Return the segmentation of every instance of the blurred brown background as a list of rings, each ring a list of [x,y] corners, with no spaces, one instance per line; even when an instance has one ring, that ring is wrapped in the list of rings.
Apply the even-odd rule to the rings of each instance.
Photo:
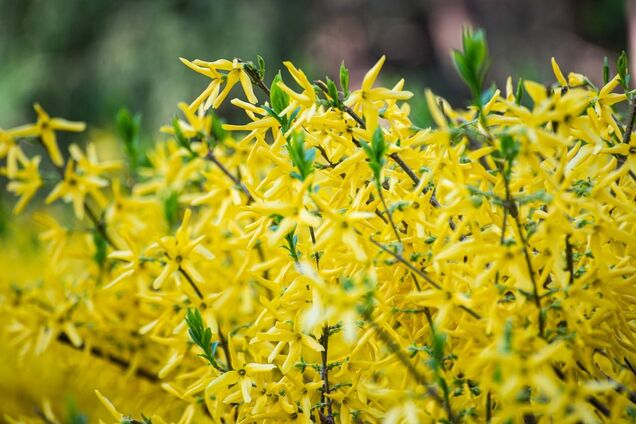
[[[154,134],[159,124],[168,121],[175,114],[177,101],[190,101],[205,87],[205,78],[190,71],[178,61],[178,57],[213,59],[221,57],[252,59],[259,53],[266,59],[269,80],[283,60],[290,59],[314,76],[336,75],[341,59],[351,68],[353,86],[381,54],[387,54],[388,60],[382,78],[386,84],[394,83],[400,75],[407,78],[407,87],[420,96],[426,86],[462,105],[468,94],[452,67],[449,49],[459,46],[462,24],[485,27],[493,61],[488,79],[501,85],[507,75],[552,81],[549,59],[555,55],[565,72],[573,70],[587,74],[594,81],[600,81],[603,56],[607,55],[612,63],[619,51],[630,47],[629,38],[636,39],[636,17],[629,18],[629,10],[636,11],[632,0],[393,0],[389,1],[335,0],[135,0],[0,0],[0,127],[7,128],[32,119],[31,104],[37,100],[56,115],[89,122],[100,127],[112,127],[117,108],[126,106],[135,111],[143,111],[145,134]],[[422,102],[415,99],[415,114],[425,114],[417,109]]]

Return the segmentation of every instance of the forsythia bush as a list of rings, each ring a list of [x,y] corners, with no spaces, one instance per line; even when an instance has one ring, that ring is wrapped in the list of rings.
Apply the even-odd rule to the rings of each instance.
[[[565,77],[553,59],[556,83],[547,86],[532,81],[508,82],[504,92],[482,87],[488,58],[482,32],[465,31],[463,51],[454,51],[454,62],[473,94],[472,106],[460,111],[427,90],[425,95],[435,128],[419,128],[412,123],[404,79],[389,88],[376,86],[384,56],[366,74],[359,89],[350,91],[348,70],[342,65],[338,82],[313,80],[290,62],[268,84],[264,62],[182,60],[185,65],[209,80],[204,92],[189,105],[179,104],[183,116],[161,130],[169,136],[145,153],[140,150],[137,118],[121,112],[118,120],[129,164],[99,160],[95,146],[68,146],[69,157],[61,153],[56,139],[60,131],[82,131],[85,124],[53,118],[36,103],[37,122],[0,132],[0,156],[6,158],[7,189],[19,197],[14,211],[20,213],[40,190],[46,194],[44,203],[70,203],[75,219],[69,219],[52,207],[34,212],[30,224],[13,219],[3,238],[0,280],[4,360],[12,370],[2,371],[4,419],[10,422],[85,422],[80,412],[97,403],[117,422],[315,423],[614,422],[636,420],[636,139],[632,134],[635,101],[623,55],[613,79],[604,65],[605,86],[598,88],[579,73]],[[243,123],[223,124],[212,111],[228,101],[246,115]],[[80,402],[68,408],[45,386],[56,383],[77,392]]]

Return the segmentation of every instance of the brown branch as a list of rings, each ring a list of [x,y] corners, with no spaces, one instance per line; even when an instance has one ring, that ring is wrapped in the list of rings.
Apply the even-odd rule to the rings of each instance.
[[[330,390],[328,375],[328,351],[329,329],[328,325],[325,325],[322,330],[322,334],[320,338],[320,343],[324,349],[321,353],[321,378],[323,381],[323,385],[321,395],[321,402],[322,406],[320,413],[321,422],[324,424],[335,424],[332,407],[332,401],[329,396]],[[325,403],[327,408],[327,415],[324,414],[324,407]]]
[[[114,242],[107,232],[105,223],[97,217],[95,213],[90,207],[86,200],[83,203],[84,211],[85,209],[86,214],[92,222],[95,228],[109,245],[115,250],[119,250]],[[63,182],[65,179],[65,172],[63,168],[55,164],[51,159],[51,163]],[[39,144],[46,149],[41,139]]]
[[[508,178],[504,173],[504,180],[506,195],[506,199],[504,207],[508,209],[510,215],[515,222],[518,233],[522,244],[524,256],[533,288],[533,300],[538,312],[539,337],[544,338],[544,329],[545,325],[537,283],[530,255],[528,243],[523,231],[518,215],[518,209],[516,203],[512,197],[510,191]]]
[[[364,315],[365,320],[372,326],[382,341],[391,351],[405,367],[418,384],[425,387],[427,394],[437,402],[440,406],[444,407],[444,401],[434,389],[430,385],[425,375],[419,372],[413,363],[409,359],[407,355],[402,351],[400,347],[385,330],[380,327],[372,318],[367,311]],[[452,415],[447,418],[452,422],[456,422]]]
[[[221,171],[234,182],[234,184],[238,186],[248,199],[248,204],[249,204],[255,201],[254,197],[252,195],[244,184],[235,176],[217,159],[212,150],[210,150],[206,156],[206,158],[218,166]]]
[[[312,241],[312,245],[314,245],[316,244],[316,240],[315,231],[312,225],[309,228],[310,236]],[[316,264],[316,268],[319,269],[320,267],[319,256],[318,252],[315,252],[314,255],[315,262]]]
[[[566,246],[566,257],[567,269],[569,273],[569,280],[568,284],[571,286],[574,282],[574,270],[573,251],[573,247],[570,241],[570,235],[567,235],[565,240]]]
[[[379,197],[384,208],[390,224],[393,230],[398,242],[401,243],[401,238],[398,230],[393,220],[391,211],[389,209],[386,202],[382,192],[383,186],[376,180],[376,186],[378,193]]]
[[[631,107],[625,131],[623,135],[623,143],[630,145],[631,135],[633,131],[635,118],[636,118],[636,99],[632,99],[630,106]],[[623,155],[616,155],[617,161],[616,169],[621,168],[627,160],[627,156]],[[636,176],[630,169],[629,172],[630,176],[636,181]],[[629,154],[633,154],[631,151]]]
[[[415,185],[418,185],[420,180],[417,176],[411,169],[402,159],[397,152],[395,152],[389,155],[411,179]],[[363,129],[366,129],[366,124],[363,119],[348,106],[344,105],[341,98],[333,99],[337,102],[337,106],[355,120],[358,125]],[[328,89],[324,82],[318,80],[314,82],[324,93],[328,95]],[[439,203],[433,194],[428,202],[435,207],[440,207]],[[359,147],[359,142],[353,138],[354,143]],[[424,187],[422,193],[427,193],[428,189]]]
[[[130,368],[130,362],[113,354],[105,352],[99,348],[94,346],[90,346],[89,353],[94,357],[108,362],[125,370]],[[154,383],[160,381],[157,375],[143,368],[135,368],[135,375],[138,377]],[[57,336],[57,342],[76,350],[84,351],[86,346],[83,342],[79,347],[74,345],[66,334],[62,333]]]
[[[338,163],[335,164],[330,160],[325,149],[320,145],[315,145],[316,148],[324,159],[327,161],[328,165],[329,168],[333,168],[338,165],[336,164]]]
[[[267,96],[269,99],[270,95],[270,90],[265,84],[258,71],[251,66],[250,64],[243,62],[245,71],[248,75],[253,83],[257,85]]]
[[[594,396],[590,395],[586,397],[586,401],[596,408],[600,412],[606,417],[610,417],[611,414],[609,408]],[[553,364],[552,368],[555,373],[560,380],[566,382],[566,377],[562,370],[560,370],[557,366]]]
[[[366,129],[366,124],[364,120],[348,106],[343,103],[343,100],[339,95],[337,99],[333,99],[336,103],[337,107],[347,113],[350,117],[354,119],[359,126],[363,129]],[[317,86],[327,95],[329,95],[329,91],[328,88],[324,82],[319,80],[314,81],[314,83]]]
[[[232,370],[233,368],[231,361],[231,357],[230,355],[228,343],[223,334],[219,324],[218,330],[218,334],[220,341],[220,343],[224,351],[226,357],[227,367],[228,370]]]
[[[392,153],[388,156],[395,161],[400,167],[411,179],[416,186],[420,184],[420,180],[414,172],[404,161],[397,152]],[[434,193],[430,197],[429,203],[436,208],[440,207],[440,204],[436,198]],[[428,187],[424,187],[421,192],[425,195],[428,191]]]
[[[87,215],[92,222],[95,228],[108,244],[115,250],[119,250],[114,242],[107,232],[105,223],[97,217],[93,210],[89,206],[85,200],[84,204],[84,208]]]
[[[390,254],[397,260],[403,264],[414,273],[421,278],[428,282],[430,285],[439,290],[444,291],[442,287],[428,276],[426,273],[420,270],[414,266],[401,255],[396,253],[392,251],[382,244],[370,237],[369,240],[375,245],[384,251]],[[463,305],[459,305],[459,307],[478,320],[483,318],[477,313],[470,308]]]
[[[623,136],[623,143],[630,144],[631,135],[633,131],[634,119],[635,121],[636,113],[636,101],[632,100],[631,105],[630,113],[628,119],[625,132]]]
[[[179,272],[184,276],[195,292],[199,298],[199,299],[203,299],[204,297],[202,293],[192,278],[183,268],[179,267]]]

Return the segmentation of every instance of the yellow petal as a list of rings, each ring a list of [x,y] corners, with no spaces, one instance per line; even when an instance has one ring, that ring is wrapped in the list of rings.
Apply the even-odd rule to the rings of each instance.
[[[385,61],[386,57],[383,55],[376,63],[366,74],[363,80],[361,88],[363,91],[367,91],[373,86]]]
[[[99,390],[95,389],[95,393],[102,404],[111,415],[117,420],[121,420],[123,416],[114,406],[108,399],[101,394]]]
[[[554,57],[551,58],[551,63],[554,75],[561,86],[567,86],[567,82],[564,76],[561,71],[561,70]]]

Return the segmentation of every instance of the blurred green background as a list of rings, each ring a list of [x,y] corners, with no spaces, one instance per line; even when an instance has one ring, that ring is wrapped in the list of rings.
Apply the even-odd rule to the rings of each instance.
[[[155,134],[159,125],[170,120],[175,113],[177,101],[192,101],[206,86],[205,78],[189,70],[179,62],[178,57],[210,59],[239,57],[252,60],[259,53],[266,59],[269,80],[284,60],[291,60],[315,77],[335,76],[341,59],[351,68],[353,87],[381,54],[387,54],[388,60],[382,77],[387,84],[394,83],[400,75],[407,78],[407,87],[421,97],[422,89],[427,86],[461,106],[468,94],[452,67],[449,50],[459,46],[462,25],[469,23],[486,29],[493,61],[489,78],[501,85],[507,75],[552,81],[549,59],[555,55],[565,72],[574,70],[588,74],[593,81],[600,81],[603,55],[614,59],[620,50],[629,48],[629,0],[524,0],[393,0],[389,1],[333,0],[135,0],[0,0],[0,127],[7,128],[33,120],[32,103],[36,100],[55,115],[89,122],[92,127],[112,128],[117,110],[122,106],[143,113],[143,130],[147,136]]]

